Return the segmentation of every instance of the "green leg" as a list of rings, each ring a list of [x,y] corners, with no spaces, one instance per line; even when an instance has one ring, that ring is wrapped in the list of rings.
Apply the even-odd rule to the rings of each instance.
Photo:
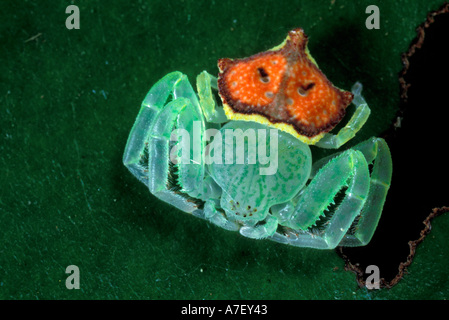
[[[276,217],[268,215],[264,221],[252,223],[248,222],[243,226],[239,223],[237,221],[231,220],[227,217],[223,209],[220,208],[220,201],[216,199],[210,199],[205,202],[203,213],[195,213],[195,215],[209,221],[218,226],[231,231],[239,231],[243,236],[255,239],[261,239],[273,236],[277,229],[278,221]]]
[[[170,147],[174,144],[172,132],[177,139],[183,140],[182,133],[187,131],[191,136],[193,129],[193,122],[199,123],[199,135],[201,140],[204,129],[204,122],[197,97],[186,76],[179,72],[173,72],[164,77],[152,87],[144,100],[138,116],[129,136],[123,159],[125,166],[141,181],[146,184],[152,193],[159,198],[184,211],[191,212],[197,208],[197,202],[189,200],[190,195],[198,193],[197,188],[203,187],[204,165],[202,158],[204,143],[189,143],[188,156],[194,155],[191,148],[195,147],[199,158],[194,164],[181,162],[176,168],[176,174],[173,176],[173,167],[170,161]],[[170,95],[173,95],[173,100],[167,104]]]
[[[355,228],[355,232],[351,235],[347,234],[339,245],[346,246],[362,246],[367,244],[371,239],[377,226],[379,220],[381,216],[386,197],[391,183],[392,171],[392,161],[390,151],[385,141],[380,138],[373,138],[356,146],[353,149],[361,151],[369,164],[374,161],[370,182],[370,190],[364,207],[361,212],[361,216]]]
[[[244,236],[250,238],[257,239],[261,239],[266,238],[273,235],[276,231],[278,226],[278,219],[272,215],[268,215],[261,223],[257,223],[253,226],[247,226],[241,227],[239,232]]]
[[[146,171],[142,169],[141,159],[143,155],[154,121],[157,116],[165,107],[168,100],[172,94],[174,98],[181,97],[187,98],[194,105],[199,107],[199,102],[186,76],[180,72],[173,72],[168,74],[161,79],[150,89],[142,103],[141,108],[128,138],[123,158],[124,165],[143,183],[147,184],[147,176]]]
[[[199,183],[204,175],[204,167],[202,163],[189,165],[185,163],[181,156],[178,156],[179,162],[175,169],[178,175],[175,179],[171,173],[170,155],[172,134],[177,120],[183,113],[189,115],[193,108],[188,99],[179,98],[169,103],[165,108],[158,116],[153,125],[147,146],[148,150],[148,179],[147,184],[151,193],[162,200],[171,204],[181,210],[187,212],[191,212],[197,208],[197,204],[190,199],[185,195],[195,190],[191,190],[189,181],[195,179]],[[187,175],[191,175],[190,179]],[[186,150],[181,151],[186,153]]]
[[[200,103],[203,110],[204,115],[208,123],[223,123],[228,121],[223,109],[217,105],[215,98],[212,93],[212,89],[217,90],[217,78],[211,75],[205,71],[204,71],[198,75],[197,80],[197,87],[198,95],[200,99]]]
[[[218,210],[220,201],[217,199],[210,199],[205,202],[203,213],[200,217],[205,219],[209,221],[218,226],[231,231],[239,231],[240,226],[237,222],[229,220],[226,216],[223,210]]]
[[[336,149],[338,148],[354,137],[356,133],[360,130],[367,120],[370,114],[370,110],[366,102],[361,94],[362,88],[362,84],[358,82],[352,86],[352,92],[354,95],[353,104],[357,107],[353,115],[347,124],[336,134],[326,133],[322,139],[315,144],[317,146],[323,148],[329,148]]]
[[[347,150],[331,160],[318,172],[310,183],[302,192],[298,199],[294,210],[288,213],[284,212],[281,221],[284,226],[299,231],[296,239],[292,239],[289,243],[293,245],[310,247],[322,249],[330,249],[337,246],[346,233],[364,205],[369,189],[369,172],[367,163],[361,151]],[[347,186],[344,198],[324,224],[319,221],[324,215],[325,210],[333,203],[338,192]]]

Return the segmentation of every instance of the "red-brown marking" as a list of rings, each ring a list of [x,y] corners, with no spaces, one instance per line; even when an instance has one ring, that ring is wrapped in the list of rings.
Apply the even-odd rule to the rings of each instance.
[[[278,50],[260,53],[244,59],[219,59],[218,64],[220,70],[218,82],[219,92],[224,104],[228,105],[235,113],[250,114],[258,114],[265,117],[272,123],[284,123],[291,124],[300,135],[312,137],[321,133],[330,131],[344,117],[346,108],[351,102],[353,98],[352,93],[341,90],[335,87],[309,58],[306,53],[307,37],[302,29],[296,29],[289,32],[289,38],[283,47]]]

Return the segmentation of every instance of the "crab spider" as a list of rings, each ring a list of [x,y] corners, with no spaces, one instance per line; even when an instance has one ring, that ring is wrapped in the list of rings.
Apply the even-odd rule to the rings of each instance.
[[[267,239],[296,246],[329,249],[339,246],[362,246],[369,242],[377,226],[391,181],[392,161],[388,146],[382,138],[372,138],[349,149],[341,151],[313,163],[309,145],[337,149],[353,138],[367,120],[370,110],[361,93],[362,85],[357,82],[349,93],[334,87],[319,69],[307,48],[307,38],[301,29],[294,29],[280,46],[245,59],[220,59],[218,64],[220,71],[218,79],[205,71],[197,77],[197,95],[184,74],[176,72],[166,75],[151,88],[144,100],[127,142],[123,162],[132,173],[147,186],[152,194],[179,209],[197,216],[225,229],[236,231],[249,238]],[[247,161],[257,147],[276,155],[277,166],[273,174],[259,174],[267,163]],[[243,163],[235,162],[238,152],[224,151],[235,148],[238,140],[232,134],[238,131],[248,135],[240,143],[243,147]],[[346,107],[352,102],[356,109],[346,125],[336,133],[329,132],[343,119]],[[218,105],[213,91],[217,91],[224,105]],[[276,136],[269,135],[265,131],[276,129]],[[213,151],[214,161],[206,161]]]

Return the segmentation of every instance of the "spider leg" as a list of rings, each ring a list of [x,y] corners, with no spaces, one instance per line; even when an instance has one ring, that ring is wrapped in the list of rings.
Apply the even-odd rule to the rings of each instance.
[[[355,146],[353,149],[361,151],[365,157],[368,163],[373,163],[368,197],[362,210],[358,222],[355,224],[353,232],[345,236],[339,245],[344,246],[362,246],[367,244],[371,239],[378,224],[389,188],[391,183],[392,173],[392,158],[387,144],[382,138],[372,138]]]
[[[360,130],[367,120],[370,114],[370,109],[366,102],[361,94],[362,88],[362,84],[358,82],[353,85],[352,90],[354,97],[352,103],[356,106],[356,110],[347,124],[337,134],[327,133],[315,145],[322,148],[329,148],[336,149],[338,148],[354,137],[356,133]]]
[[[197,97],[186,76],[179,72],[174,72],[167,75],[156,83],[150,90],[143,102],[135,123],[130,133],[123,158],[124,165],[141,181],[147,186],[152,194],[183,211],[192,212],[203,205],[201,198],[208,192],[208,197],[216,197],[219,190],[218,186],[211,184],[211,178],[205,177],[205,170],[203,157],[205,145],[203,139],[205,124]],[[169,102],[171,95],[173,99]]]
[[[183,74],[179,72],[174,72],[167,75],[156,83],[150,90],[142,103],[141,108],[128,138],[123,157],[123,163],[131,172],[136,177],[145,184],[147,184],[148,176],[141,163],[141,158],[146,146],[154,120],[159,113],[164,108],[169,97],[176,89],[176,84],[182,79]]]
[[[369,174],[368,165],[362,152],[350,149],[333,158],[319,170],[306,188],[302,190],[294,206],[290,205],[288,212],[284,212],[279,216],[280,224],[292,231],[287,239],[277,234],[271,239],[280,242],[286,242],[292,245],[303,247],[310,247],[322,249],[331,249],[336,247],[341,241],[364,206],[369,190]],[[344,198],[330,216],[324,212],[334,203],[336,196],[344,190]]]
[[[204,115],[208,123],[223,123],[228,121],[228,120],[222,107],[218,106],[215,97],[212,92],[212,89],[218,91],[217,82],[217,78],[211,75],[205,71],[204,71],[197,76],[197,87],[198,95],[200,99],[200,103],[203,110]]]
[[[240,229],[240,234],[247,237],[255,239],[262,239],[272,235],[275,233],[278,226],[278,219],[272,215],[268,215],[263,221],[259,222],[253,226],[245,226]]]

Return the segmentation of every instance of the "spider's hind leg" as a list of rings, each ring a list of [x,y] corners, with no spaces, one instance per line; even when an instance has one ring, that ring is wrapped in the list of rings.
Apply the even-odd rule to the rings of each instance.
[[[347,124],[336,134],[330,133],[326,133],[322,139],[316,143],[316,146],[323,148],[337,149],[355,136],[357,132],[361,129],[366,122],[371,112],[365,100],[361,94],[362,88],[362,84],[358,82],[353,85],[352,90],[353,95],[354,93],[354,98],[352,102],[355,105],[356,109],[354,113]]]
[[[204,71],[197,76],[197,87],[198,95],[200,100],[200,104],[207,122],[212,123],[223,123],[228,121],[228,120],[222,107],[217,104],[215,97],[211,89],[218,90],[217,83],[217,78],[211,75],[205,71]]]

